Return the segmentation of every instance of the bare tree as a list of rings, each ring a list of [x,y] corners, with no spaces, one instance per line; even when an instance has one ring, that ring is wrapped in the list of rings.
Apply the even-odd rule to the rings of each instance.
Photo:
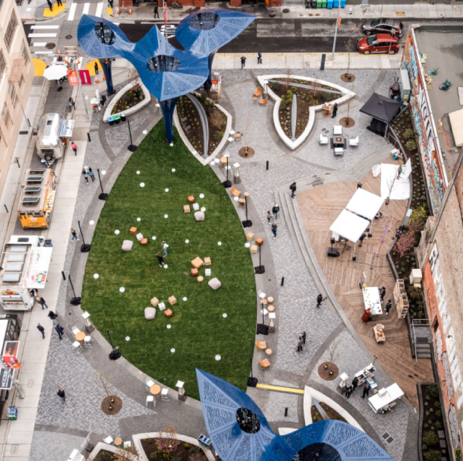
[[[339,341],[338,336],[337,338],[333,340],[329,347],[328,352],[329,358],[329,362],[333,362],[335,360],[338,355],[338,350],[337,352]]]
[[[287,79],[286,77],[286,82],[285,91],[288,91],[290,83],[291,75],[291,69],[287,69],[286,71]]]
[[[102,372],[96,372],[95,384],[96,382],[97,386],[101,385],[110,401],[108,406],[109,410],[112,410],[113,408],[114,399],[109,390],[109,378],[104,376]]]
[[[347,52],[348,56],[348,60],[347,73],[346,71],[345,77],[348,81],[352,78],[350,74],[351,57],[351,53],[353,44],[353,38],[354,37],[350,36],[347,41],[345,45],[345,48]]]

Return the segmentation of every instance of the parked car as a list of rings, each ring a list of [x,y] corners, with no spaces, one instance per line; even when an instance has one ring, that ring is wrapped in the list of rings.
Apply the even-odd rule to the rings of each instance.
[[[381,33],[386,33],[396,35],[401,38],[403,31],[403,24],[398,20],[390,18],[378,18],[367,21],[362,24],[361,29],[364,34],[369,35]]]
[[[379,53],[388,53],[393,54],[398,52],[400,47],[398,42],[398,38],[394,36],[387,34],[379,34],[373,35],[360,39],[358,43],[357,48],[359,52],[364,54]]]

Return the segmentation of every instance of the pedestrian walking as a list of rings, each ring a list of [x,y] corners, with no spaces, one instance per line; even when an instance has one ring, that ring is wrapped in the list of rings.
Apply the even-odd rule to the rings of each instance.
[[[159,19],[158,5],[155,5],[154,10],[154,17],[155,19]]]
[[[271,227],[271,230],[274,236],[273,240],[274,239],[276,239],[277,233],[277,224],[274,222]]]
[[[296,351],[298,352],[303,351],[303,345],[304,343],[302,339],[300,338],[299,338],[297,346],[297,350]]]
[[[267,219],[269,226],[271,223],[272,218],[273,220],[273,216],[271,212],[272,211],[268,211],[267,215]]]
[[[44,340],[45,338],[45,334],[43,326],[41,326],[40,322],[37,326],[37,328],[41,333]]]
[[[64,328],[59,324],[58,323],[55,327],[55,329],[58,335],[60,340],[62,340],[62,336],[64,332]]]
[[[62,4],[62,0],[56,0],[57,6],[59,7],[64,6]]]
[[[335,118],[337,114],[338,108],[338,103],[335,103],[333,107],[332,116],[332,118]]]
[[[32,297],[36,298],[38,294],[38,289],[34,288],[35,289],[31,289],[29,293],[30,293],[31,297]]]
[[[296,182],[294,182],[290,185],[289,189],[291,190],[291,198],[294,198],[296,190],[297,189]]]
[[[163,267],[164,261],[164,259],[162,255],[161,256],[161,252],[157,252],[159,253],[156,255],[157,260],[158,258],[159,266],[162,267]]]
[[[85,180],[87,185],[89,185],[88,175],[88,171],[84,168],[82,171],[82,175]]]
[[[241,69],[244,69],[246,62],[246,58],[247,57],[243,56],[241,58]]]
[[[68,101],[69,106],[73,108],[75,108],[75,102],[72,98],[71,96]]]
[[[345,396],[346,398],[350,398],[351,395],[353,391],[353,387],[351,386],[345,388]]]
[[[358,386],[359,384],[359,380],[357,376],[355,376],[352,381],[352,386],[354,391]]]
[[[300,334],[301,336],[302,341],[303,339],[303,344],[307,343],[306,342],[306,332],[304,331]]]
[[[71,148],[74,152],[77,157],[77,145],[73,142],[71,142]]]
[[[88,173],[93,183],[95,180],[95,175],[92,169],[93,168],[88,167]]]
[[[165,241],[162,241],[162,247],[164,254],[164,256],[168,256],[167,249],[169,246]]]
[[[79,239],[77,235],[77,233],[75,229],[73,228],[71,228],[71,241],[77,240],[78,241]]]
[[[113,9],[113,0],[108,0],[109,7],[112,9]]]
[[[364,388],[363,387],[362,399],[366,398],[364,397],[366,396],[368,397],[369,395],[370,387],[368,383],[366,381]]]
[[[390,298],[387,303],[385,307],[386,314],[388,315],[390,310],[392,306],[392,302]]]
[[[50,11],[53,11],[53,5],[51,1],[52,0],[47,0],[47,3],[49,7]]]
[[[48,316],[53,322],[55,326],[58,324],[57,321],[57,316],[58,318],[57,314],[50,310],[48,314]]]
[[[67,402],[67,400],[65,390],[64,388],[60,387],[57,393],[57,395],[61,398],[63,402]]]
[[[41,297],[37,296],[36,298],[37,302],[41,305],[42,309],[48,308],[48,306],[45,301],[43,297]]]
[[[379,290],[380,300],[383,304],[383,300],[385,297],[386,294],[387,296],[387,289],[384,287],[383,287]]]
[[[321,303],[327,299],[327,297],[324,298],[320,293],[317,297],[317,307],[320,307]]]
[[[95,75],[98,75],[99,73],[98,60],[96,60],[94,65]]]
[[[359,247],[362,247],[363,241],[367,236],[365,233],[364,234],[363,233],[359,239],[359,243],[360,241]]]
[[[280,206],[279,208],[278,204],[275,204],[272,209],[272,212],[276,221],[278,218],[278,214],[280,210]]]
[[[261,51],[258,51],[257,56],[257,64],[262,64],[262,55]]]

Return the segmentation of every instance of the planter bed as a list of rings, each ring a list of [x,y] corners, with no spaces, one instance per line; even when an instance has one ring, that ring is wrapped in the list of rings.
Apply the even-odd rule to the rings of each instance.
[[[157,446],[157,442],[160,438],[147,438],[141,440],[142,447],[149,461],[175,460],[188,461],[208,461],[208,460],[201,447],[193,445],[185,442],[181,442],[176,450],[170,454],[170,458],[166,457],[166,453],[159,450]]]
[[[324,402],[320,402],[319,404],[326,413],[328,417],[328,420],[338,420],[343,422],[348,423],[339,413],[325,403]],[[325,420],[317,408],[316,405],[312,405],[311,410],[311,412],[313,423],[316,422],[320,421]]]
[[[202,156],[204,152],[204,141],[203,130],[200,115],[191,100],[186,96],[182,96],[176,106],[180,125],[185,135],[195,150]],[[200,103],[205,111],[208,120],[209,140],[207,155],[210,156],[218,147],[226,133],[227,117],[221,110],[217,108],[215,104],[210,98],[198,97],[194,93],[193,95]]]
[[[142,87],[137,83],[134,87],[128,90],[118,99],[111,112],[111,116],[128,110],[140,103],[145,99],[145,96]]]
[[[417,385],[419,389],[420,413],[419,444],[419,455],[421,460],[433,461],[446,460],[452,460],[449,452],[449,448],[443,418],[443,414],[438,387],[436,384],[426,384],[422,383]]]
[[[287,78],[278,80],[288,82],[289,85],[275,82],[268,83],[270,87],[276,95],[282,99],[279,110],[279,118],[281,127],[287,137],[292,138],[291,125],[291,119],[292,105],[291,100],[294,93],[297,97],[297,123],[296,127],[295,138],[301,137],[309,121],[309,108],[318,106],[325,103],[329,103],[343,96],[339,94],[325,92],[324,90],[339,91],[332,87],[314,82],[292,78]],[[293,83],[320,87],[320,90],[315,90],[298,87],[292,85]]]

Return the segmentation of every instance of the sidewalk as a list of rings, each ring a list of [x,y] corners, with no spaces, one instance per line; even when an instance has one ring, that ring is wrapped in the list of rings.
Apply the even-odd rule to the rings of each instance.
[[[435,4],[437,5],[424,4],[404,5],[399,3],[395,5],[349,5],[341,9],[342,23],[344,18],[357,19],[366,19],[378,17],[397,17],[401,20],[406,19],[437,18],[441,19],[450,18],[463,18],[463,5],[457,5]],[[317,20],[323,18],[338,18],[338,9],[306,9],[302,1],[302,5],[285,5],[275,8],[267,8],[261,4],[257,6],[251,5],[245,5],[235,8],[224,2],[214,3],[209,2],[204,9],[227,9],[255,15],[257,19],[294,19],[301,18]],[[116,22],[131,22],[135,20],[149,20],[163,25],[162,10],[160,14],[161,18],[155,21],[153,16],[153,3],[139,5],[131,9],[131,15],[126,11],[118,15],[114,13],[114,19],[105,12],[104,16]],[[168,23],[177,23],[189,14],[199,10],[193,7],[185,7],[181,10],[173,9],[168,9]]]

